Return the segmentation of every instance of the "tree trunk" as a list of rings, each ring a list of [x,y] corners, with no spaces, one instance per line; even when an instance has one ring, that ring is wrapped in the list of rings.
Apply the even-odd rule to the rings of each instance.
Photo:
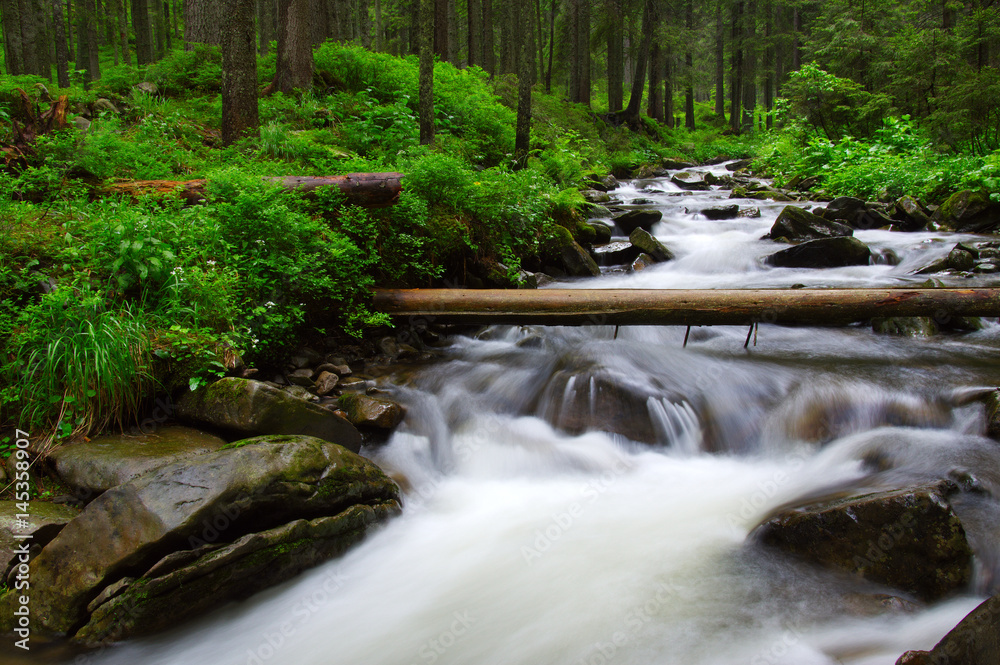
[[[480,325],[506,324],[531,325],[746,325],[758,323],[827,325],[846,324],[878,317],[932,316],[943,310],[955,316],[997,316],[1000,312],[1000,289],[775,289],[733,290],[567,289],[511,290],[495,289],[444,289],[376,290],[372,308],[398,318],[432,317],[435,322]]]
[[[37,14],[32,0],[19,0],[20,30],[21,43],[23,47],[22,54],[22,60],[25,74],[41,75],[41,64],[38,57],[37,45],[39,40],[37,20]]]
[[[608,18],[609,22],[607,42],[608,54],[607,58],[608,70],[608,102],[609,112],[613,113],[621,110],[624,102],[623,91],[623,70],[624,40],[622,0],[608,0],[607,5]]]
[[[792,71],[797,71],[801,69],[801,47],[800,36],[802,29],[801,13],[799,7],[795,6],[793,9],[793,35],[792,58]]]
[[[483,63],[483,67],[489,74],[495,74],[497,70],[495,40],[494,12],[493,0],[483,0],[483,30],[482,35]]]
[[[276,11],[275,0],[256,0],[257,23],[258,33],[258,51],[261,56],[265,56],[269,54],[270,50],[270,42],[276,40],[275,20],[276,22]]]
[[[652,19],[653,9],[652,5],[654,0],[645,0],[643,17],[642,38],[640,47],[636,62],[629,102],[628,106],[621,115],[621,120],[632,126],[638,122],[646,73],[647,62],[649,58],[654,28]]]
[[[221,41],[220,29],[223,18],[223,0],[185,0],[184,4],[185,26],[185,49],[190,51],[196,43],[219,45]]]
[[[468,0],[468,8],[467,12],[468,22],[468,29],[467,44],[468,56],[467,61],[469,66],[482,65],[482,55],[481,50],[482,34],[482,0]]]
[[[590,43],[591,27],[591,0],[580,0],[578,18],[579,24],[577,35],[581,57],[579,79],[580,90],[579,95],[579,102],[589,107],[592,101],[591,92],[591,71],[592,67]]]
[[[686,0],[686,19],[685,23],[687,31],[687,37],[688,47],[685,53],[685,127],[690,130],[695,130],[694,95],[694,83],[693,56],[691,46],[694,40],[693,0]]]
[[[514,15],[515,5],[520,0],[503,0],[500,4],[501,9],[500,22],[500,74],[517,74],[517,63],[520,39],[516,36],[519,31],[514,26]]]
[[[664,76],[662,71],[665,60],[661,54],[661,48],[658,42],[654,41],[649,55],[649,74],[647,108],[647,116],[659,122],[664,122],[664,111],[663,92],[661,85]]]
[[[153,59],[152,39],[147,0],[131,0],[133,28],[136,36],[136,61],[139,66],[152,63]],[[185,4],[191,4],[193,0],[189,0]]]
[[[743,55],[743,16],[744,4],[743,0],[735,0],[731,25],[732,34],[731,49],[730,126],[733,132],[739,133],[742,119],[743,81],[744,70]]]
[[[725,124],[725,98],[724,81],[725,77],[724,54],[724,34],[723,13],[722,9],[724,0],[717,0],[716,7],[715,59],[715,113],[721,124]]]
[[[163,58],[165,54],[166,42],[165,34],[167,29],[163,14],[161,0],[153,0],[153,5],[152,20],[154,28],[154,40],[156,51],[156,56],[158,60]]]
[[[272,86],[273,90],[287,94],[297,89],[307,90],[311,88],[314,64],[311,43],[310,8],[308,0],[278,0],[278,46],[276,73]]]
[[[99,57],[95,5],[94,0],[76,0],[77,12],[77,36],[78,44],[76,68],[86,71],[85,81],[95,81],[100,79]]]
[[[552,90],[552,81],[553,59],[555,36],[555,17],[558,0],[551,0],[549,20],[549,43],[548,64],[545,76],[545,90],[547,94],[551,94]]]
[[[375,52],[382,52],[384,48],[384,30],[382,14],[382,0],[375,0],[374,10],[375,14],[375,24],[374,28],[375,36]]]
[[[66,34],[63,16],[62,0],[52,0],[52,11],[54,19],[54,25],[56,56],[57,80],[59,88],[68,88],[70,84],[68,69],[68,51],[66,41]]]
[[[435,130],[434,117],[433,85],[434,81],[434,64],[433,51],[435,27],[435,0],[420,0],[420,25],[419,90],[418,108],[419,112],[419,127],[420,143],[427,146],[433,142]]]
[[[757,0],[747,0],[744,22],[743,62],[744,70],[742,75],[743,89],[743,107],[742,130],[751,132],[755,130],[755,113],[757,102],[757,42],[756,25],[757,13],[756,8]]]
[[[449,48],[448,0],[434,0],[434,54],[438,56],[442,61],[448,61]]]
[[[570,58],[568,65],[568,101],[575,103],[579,102],[581,62],[579,31],[579,3],[586,0],[567,0],[565,4],[566,9],[565,13],[566,33],[565,41]]]
[[[764,105],[766,113],[766,128],[771,129],[773,125],[772,113],[774,104],[775,55],[775,48],[773,42],[773,24],[774,20],[772,0],[765,0],[765,40],[764,63]]]
[[[231,145],[241,138],[259,135],[259,122],[255,40],[255,0],[225,0],[224,21],[221,31],[222,51],[222,137],[224,145]]]
[[[122,56],[122,60],[125,65],[131,65],[131,57],[128,40],[128,33],[127,14],[125,0],[112,0],[117,17],[118,39]]]
[[[162,5],[163,33],[165,40],[165,44],[167,51],[172,50],[173,46],[172,36],[170,26],[171,26],[170,5],[168,0],[163,0]]]
[[[532,81],[534,74],[534,47],[531,30],[520,31],[519,47],[520,45],[518,81],[518,100],[515,141],[515,169],[526,168],[530,147],[531,103]],[[518,4],[521,26],[531,14],[531,0],[516,0]]]
[[[24,74],[23,45],[21,34],[21,27],[20,8],[18,0],[0,0],[0,10],[2,10],[2,20],[5,60],[7,74],[13,76]]]
[[[672,128],[676,126],[674,119],[675,111],[673,90],[674,92],[674,73],[672,47],[664,48],[665,54],[663,58],[663,80],[662,107],[663,119],[666,125]]]
[[[376,207],[392,205],[397,202],[402,189],[401,180],[404,174],[396,172],[380,173],[356,173],[334,176],[292,176],[265,178],[270,181],[278,183],[285,189],[298,191],[308,195],[322,187],[337,186],[346,197],[347,204]],[[107,185],[101,190],[104,195],[138,197],[176,193],[186,204],[201,204],[207,201],[207,179],[187,181],[134,181]]]

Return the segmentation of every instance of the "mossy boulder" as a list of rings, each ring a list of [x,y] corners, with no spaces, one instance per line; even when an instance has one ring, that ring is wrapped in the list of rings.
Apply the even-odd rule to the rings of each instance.
[[[59,447],[48,457],[56,473],[62,481],[74,489],[77,495],[87,499],[164,464],[222,448],[227,443],[224,439],[195,429],[179,426],[171,426],[158,429],[147,434],[131,435],[126,434],[101,436],[89,441]]]
[[[633,247],[637,248],[640,252],[645,253],[652,257],[655,261],[662,262],[673,260],[674,256],[671,251],[662,244],[659,240],[643,229],[635,229],[630,235],[629,239]]]
[[[935,484],[818,501],[805,505],[781,510],[778,514],[764,520],[751,534],[752,541],[784,551],[812,562],[853,573],[867,580],[905,591],[924,601],[935,601],[962,590],[971,582],[973,571],[973,555],[962,524],[947,500],[958,488],[952,481],[943,481]]]
[[[824,238],[808,241],[770,255],[765,259],[766,264],[776,267],[799,268],[828,268],[858,265],[868,265],[872,256],[869,247],[856,238],[844,236],[842,237]]]
[[[932,216],[932,220],[938,223],[945,230],[951,231],[977,233],[993,231],[1000,225],[1000,204],[993,202],[983,191],[963,190],[954,194],[945,201]]]
[[[97,617],[99,625],[79,635],[86,641],[125,638],[193,614],[263,589],[302,568],[297,561],[280,562],[280,572],[268,573],[265,569],[277,554],[264,551],[279,543],[301,552],[311,562],[338,550],[336,543],[317,543],[346,534],[348,543],[356,541],[359,529],[398,510],[398,488],[373,463],[335,444],[307,436],[273,436],[245,440],[216,451],[167,464],[103,493],[70,521],[31,563],[33,625],[44,631],[68,636]],[[111,626],[96,610],[127,587],[133,590],[132,618],[114,617]],[[156,592],[156,603],[139,603],[150,598],[146,587],[180,569],[187,571]],[[9,623],[15,600],[10,593],[0,599],[0,623]],[[311,522],[342,516],[341,522]],[[272,531],[284,527],[291,531],[276,535]],[[201,592],[200,600],[191,597],[192,589]],[[302,519],[311,525],[291,526]]]
[[[318,405],[293,396],[286,392],[262,382],[232,377],[227,377],[184,396],[177,404],[177,417],[183,421],[196,426],[208,426],[229,434],[233,438],[277,434],[312,436],[341,445],[355,452],[359,450],[362,442],[360,432],[346,420],[333,412]]]
[[[18,520],[18,514],[23,514],[23,505],[13,501],[0,501],[0,583],[6,582],[8,586],[13,586],[9,577],[17,564],[22,563],[23,545],[28,545],[27,559],[34,558],[42,548],[56,536],[64,526],[79,514],[79,510],[60,504],[34,501],[30,505],[30,512],[28,520]],[[28,539],[16,537],[30,535]]]
[[[786,206],[779,215],[769,232],[763,238],[784,242],[793,243],[825,238],[853,236],[853,229],[849,226],[840,222],[826,219],[796,206]]]
[[[872,328],[874,332],[881,334],[909,337],[929,337],[938,333],[940,328],[932,317],[879,317],[872,320]]]
[[[588,252],[575,241],[569,231],[561,226],[554,225],[541,244],[540,253],[544,262],[557,268],[569,276],[576,277],[600,276],[600,268]]]
[[[926,229],[931,226],[931,218],[921,204],[913,196],[904,196],[897,200],[895,206],[895,211],[893,217],[898,221],[893,226],[894,230],[899,230],[907,232],[921,231]]]
[[[650,231],[654,225],[662,219],[662,212],[654,209],[639,209],[628,211],[615,216],[612,220],[625,235],[631,234],[636,228],[640,228]]]

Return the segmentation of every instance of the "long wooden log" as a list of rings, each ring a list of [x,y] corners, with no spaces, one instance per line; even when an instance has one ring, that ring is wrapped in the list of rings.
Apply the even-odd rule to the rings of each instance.
[[[355,173],[338,176],[297,176],[271,177],[265,179],[278,183],[286,189],[301,191],[307,195],[322,187],[336,186],[347,196],[347,203],[369,207],[386,206],[397,202],[402,189],[403,173],[393,172],[379,173]],[[123,195],[135,198],[146,195],[176,193],[188,204],[201,204],[207,200],[207,179],[183,181],[157,180],[120,182],[106,186],[101,192],[107,195]]]
[[[969,316],[1000,317],[1000,289],[788,289],[708,290],[588,289],[492,290],[451,289],[375,290],[373,308],[397,319],[444,323],[482,324],[597,325],[745,325],[756,323],[838,325],[882,317],[930,316],[943,323],[954,317]]]

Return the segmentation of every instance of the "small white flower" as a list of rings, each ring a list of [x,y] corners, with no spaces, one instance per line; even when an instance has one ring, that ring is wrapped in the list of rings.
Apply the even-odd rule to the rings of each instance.
[[[276,306],[276,302],[275,304],[273,301],[269,301],[265,303],[265,307],[270,308]]]
[[[260,239],[257,239],[255,242],[259,245],[263,246],[265,244],[264,240]]]
[[[216,261],[214,260],[208,260],[207,263],[210,266],[212,266],[216,265]]]

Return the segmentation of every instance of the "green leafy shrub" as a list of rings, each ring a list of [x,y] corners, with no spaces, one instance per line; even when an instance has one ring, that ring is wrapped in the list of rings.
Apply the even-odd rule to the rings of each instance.
[[[201,44],[193,44],[193,51],[173,50],[162,59],[148,66],[145,79],[156,84],[161,94],[169,96],[180,97],[196,93],[217,93],[221,92],[222,68],[221,50],[217,47]]]

